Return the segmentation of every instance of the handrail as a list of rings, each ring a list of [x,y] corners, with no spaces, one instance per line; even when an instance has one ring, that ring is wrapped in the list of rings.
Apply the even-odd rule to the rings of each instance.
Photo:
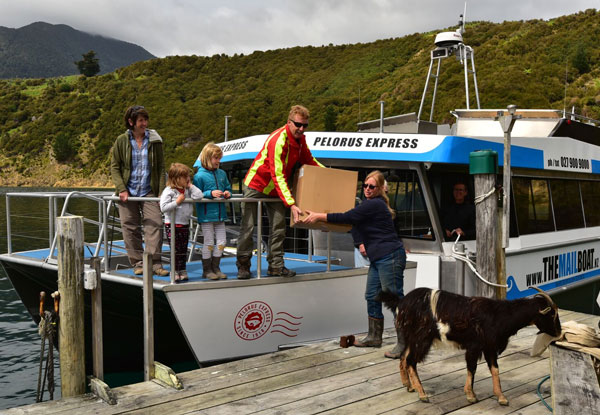
[[[93,255],[97,257],[104,245],[103,259],[104,263],[104,271],[108,272],[110,268],[109,263],[108,222],[110,215],[110,210],[116,201],[120,201],[119,197],[111,191],[75,191],[59,192],[9,192],[5,194],[6,202],[7,236],[7,248],[8,254],[13,254],[12,237],[11,210],[10,198],[15,197],[40,198],[48,198],[48,240],[50,247],[49,255],[42,261],[47,262],[55,257],[54,253],[57,243],[57,236],[55,230],[55,219],[58,199],[65,199],[59,216],[69,215],[69,205],[72,198],[80,198],[89,200],[98,204],[98,221],[84,217],[84,221],[97,225],[100,230]],[[246,198],[239,194],[234,194],[230,199],[205,199],[199,200],[185,199],[183,203],[232,203],[257,203],[257,221],[256,225],[257,253],[257,278],[262,278],[262,264],[263,244],[262,223],[263,203],[281,203],[280,198]],[[171,282],[174,282],[175,249],[172,242],[171,251]],[[128,200],[135,201],[160,201],[160,197],[129,197]],[[327,272],[331,271],[331,238],[328,236]],[[309,230],[308,240],[309,248],[309,261],[312,261],[312,236]],[[172,237],[175,238],[175,227],[172,231]]]
[[[258,202],[257,211],[257,222],[256,226],[257,232],[257,277],[259,280],[262,276],[262,202],[272,203],[282,201],[278,198],[246,198],[235,195],[228,199],[206,199],[196,200],[189,198],[184,199],[183,203],[227,203],[232,202],[247,203]],[[171,283],[174,283],[175,267],[175,242],[176,226],[171,226],[171,250],[170,254],[171,266],[170,277]],[[160,197],[128,197],[128,200],[135,201],[160,201]],[[115,201],[121,201],[117,195],[103,197],[104,200]],[[330,271],[330,255],[328,255],[327,264],[327,271]],[[174,210],[171,214],[171,223],[175,224],[174,214]],[[330,252],[329,241],[328,239],[328,253]]]
[[[72,191],[67,194],[64,202],[63,207],[61,211],[61,216],[65,215],[67,211],[68,204],[72,196],[76,195],[94,201],[98,203],[103,203],[103,199],[84,193],[80,191]],[[43,262],[47,262],[49,258],[53,257],[53,253],[56,245],[58,235],[55,232],[54,236],[49,253],[49,256]]]

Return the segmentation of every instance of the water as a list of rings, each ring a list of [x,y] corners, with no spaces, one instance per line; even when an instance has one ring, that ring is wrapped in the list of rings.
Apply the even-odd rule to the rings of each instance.
[[[35,403],[38,380],[41,340],[38,330],[1,267],[0,268],[0,374],[0,409]],[[13,235],[12,244],[13,251],[49,247],[48,224],[48,203],[46,199],[11,199],[11,210],[13,219],[11,221]],[[7,253],[5,192],[42,191],[51,189],[31,188],[0,188],[0,253]],[[60,374],[58,364],[58,354],[55,349],[55,377],[56,387],[54,393],[54,398],[60,398]],[[46,401],[49,395],[46,389],[43,397]]]
[[[27,404],[35,402],[38,374],[41,341],[36,326],[14,290],[3,270],[0,266],[0,374],[0,409]],[[19,189],[7,188],[0,188],[0,252],[7,252],[6,233],[5,192],[10,191],[19,191]],[[55,391],[55,397],[60,396],[60,386]],[[59,374],[57,369],[55,373],[58,382]],[[22,239],[18,244],[24,244]],[[47,391],[44,396],[48,397]],[[30,235],[35,237],[35,233]]]

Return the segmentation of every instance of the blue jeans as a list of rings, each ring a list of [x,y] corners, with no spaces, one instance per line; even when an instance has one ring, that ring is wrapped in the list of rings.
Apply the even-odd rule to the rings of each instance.
[[[397,294],[401,298],[403,298],[403,274],[406,264],[406,254],[404,248],[399,249],[383,257],[376,261],[372,261],[368,271],[365,295],[367,306],[368,316],[372,318],[383,319],[382,307],[382,303],[375,300],[379,293],[383,290]]]

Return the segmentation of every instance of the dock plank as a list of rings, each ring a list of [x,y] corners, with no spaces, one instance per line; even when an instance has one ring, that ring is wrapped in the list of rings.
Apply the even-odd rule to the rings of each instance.
[[[526,327],[513,336],[499,361],[503,389],[510,402],[508,407],[501,407],[493,396],[491,377],[485,361],[479,362],[474,390],[481,401],[475,404],[468,404],[463,391],[466,374],[464,351],[453,349],[433,349],[425,361],[419,365],[419,372],[426,391],[430,396],[430,403],[420,402],[416,393],[410,393],[401,385],[398,369],[398,361],[384,358],[382,353],[395,345],[395,331],[386,329],[383,348],[340,348],[337,341],[327,341],[303,347],[226,363],[178,374],[184,385],[184,390],[179,391],[164,387],[152,381],[114,388],[118,403],[112,406],[89,394],[78,397],[9,409],[0,413],[10,415],[125,414],[201,414],[205,415],[242,414],[269,415],[288,413],[316,414],[387,413],[433,414],[440,413],[532,414],[548,412],[536,394],[537,385],[550,371],[549,351],[538,357],[531,357],[529,353],[537,332],[536,327]],[[573,320],[595,326],[600,317],[561,310],[561,321]],[[546,382],[541,390],[546,398],[550,395],[550,382]]]

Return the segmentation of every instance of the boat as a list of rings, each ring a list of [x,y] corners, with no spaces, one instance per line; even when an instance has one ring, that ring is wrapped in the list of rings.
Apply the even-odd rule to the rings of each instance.
[[[448,202],[454,180],[468,180],[470,194],[474,194],[469,168],[470,154],[481,149],[497,152],[499,168],[503,170],[504,131],[497,119],[500,109],[480,110],[472,49],[462,43],[462,27],[458,32],[443,32],[436,39],[419,112],[360,123],[358,132],[306,132],[306,141],[313,154],[324,166],[358,171],[359,182],[373,169],[381,170],[387,178],[391,206],[396,210],[396,228],[409,254],[405,276],[405,293],[417,287],[437,288],[468,295],[476,294],[476,274],[465,267],[455,251],[456,241],[445,241],[440,213]],[[257,228],[257,249],[252,259],[252,280],[237,280],[234,249],[222,259],[221,268],[229,278],[218,282],[203,280],[195,231],[189,243],[189,284],[174,284],[171,277],[153,277],[156,360],[171,366],[185,360],[203,364],[265,353],[364,331],[366,326],[364,295],[367,268],[355,266],[353,243],[349,235],[289,227],[285,244],[286,266],[298,272],[296,278],[265,278],[261,271],[267,267],[260,224]],[[511,201],[510,232],[506,249],[506,298],[515,299],[532,295],[534,286],[552,294],[600,279],[600,215],[595,208],[600,198],[600,129],[596,121],[558,110],[516,110],[511,137]],[[54,223],[57,216],[72,214],[84,215],[88,232],[84,252],[87,267],[92,256],[102,258],[102,275],[105,371],[141,370],[143,355],[142,279],[129,267],[122,242],[109,237],[120,230],[114,207],[116,199],[110,192],[21,192],[6,194],[8,251],[0,256],[0,263],[36,324],[39,320],[38,292],[57,290],[57,254]],[[421,118],[430,79],[435,78],[432,112],[442,59],[456,55],[464,62],[467,108],[453,111],[456,121],[453,126],[441,126]],[[232,182],[235,197],[227,202],[231,220],[227,227],[229,244],[235,246],[236,227],[240,218],[241,183],[248,168],[268,135],[256,135],[219,143],[224,153],[221,164]],[[11,250],[15,210],[10,206],[21,198],[41,198],[48,207],[48,242],[45,248]],[[467,73],[473,76],[477,108],[470,108]],[[86,345],[91,343],[89,295],[86,291]],[[469,259],[477,256],[475,240],[462,240]],[[85,202],[91,205],[84,214],[75,209]],[[163,252],[167,264],[172,253],[166,244]],[[392,315],[386,310],[386,327],[392,327]],[[433,63],[437,62],[437,74],[432,76]]]

